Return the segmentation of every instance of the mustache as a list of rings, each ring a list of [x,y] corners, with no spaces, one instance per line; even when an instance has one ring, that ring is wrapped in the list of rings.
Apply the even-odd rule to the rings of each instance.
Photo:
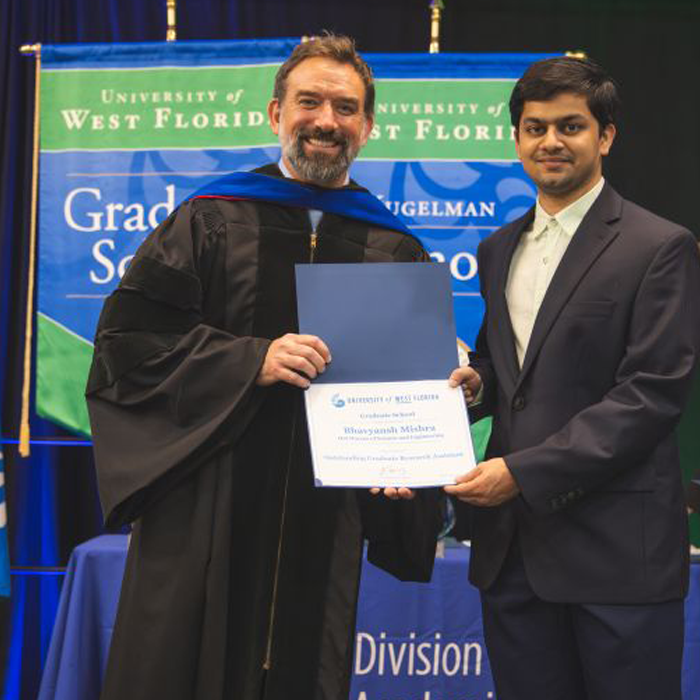
[[[338,130],[324,130],[318,127],[312,128],[301,128],[297,135],[297,139],[312,139],[336,145],[347,146],[348,140],[346,136]]]
[[[534,157],[537,162],[549,161],[566,162],[571,162],[572,159],[570,157],[560,154],[545,154]]]

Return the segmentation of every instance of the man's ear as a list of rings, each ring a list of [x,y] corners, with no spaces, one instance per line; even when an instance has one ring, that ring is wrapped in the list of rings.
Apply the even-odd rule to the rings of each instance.
[[[271,128],[274,134],[277,135],[279,134],[280,106],[278,98],[273,98],[269,103],[267,108],[268,116]]]
[[[606,157],[609,153],[616,135],[616,128],[614,124],[608,124],[602,131],[600,137],[600,154]]]

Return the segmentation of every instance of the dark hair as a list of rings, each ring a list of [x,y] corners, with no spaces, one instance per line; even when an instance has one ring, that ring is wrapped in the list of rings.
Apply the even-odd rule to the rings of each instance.
[[[367,118],[372,118],[374,112],[375,90],[371,68],[367,64],[356,51],[354,39],[346,36],[326,33],[321,36],[312,38],[296,46],[292,53],[279,69],[275,78],[273,97],[282,103],[286,93],[286,86],[287,77],[295,67],[305,60],[318,57],[331,59],[339,63],[351,65],[362,80],[365,87],[364,111]]]
[[[573,93],[586,98],[589,109],[598,122],[601,132],[608,124],[615,124],[617,112],[620,104],[617,87],[614,81],[600,66],[588,59],[568,57],[557,57],[538,61],[530,65],[514,87],[509,104],[512,124],[517,130],[526,101],[548,101],[563,93]]]

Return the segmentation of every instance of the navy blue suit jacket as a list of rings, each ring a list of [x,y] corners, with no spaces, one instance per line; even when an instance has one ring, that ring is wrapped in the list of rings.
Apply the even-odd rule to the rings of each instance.
[[[521,370],[518,366],[505,292],[510,262],[522,232],[533,219],[533,211],[482,241],[477,254],[486,313],[472,361],[484,382],[485,394],[481,412],[493,414],[494,424],[487,457],[504,457],[522,494],[498,508],[474,508],[470,580],[480,588],[488,588],[498,574],[512,537],[517,532],[529,581],[540,598],[556,602],[637,603],[676,599],[686,595],[688,576],[687,520],[674,430],[685,403],[700,348],[700,262],[696,241],[686,230],[626,201],[607,184],[577,230],[550,284],[537,317]]]

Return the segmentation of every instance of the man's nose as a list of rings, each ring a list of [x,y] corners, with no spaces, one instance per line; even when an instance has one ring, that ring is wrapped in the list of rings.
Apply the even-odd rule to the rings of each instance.
[[[331,131],[337,129],[337,121],[334,109],[332,103],[329,101],[324,101],[320,106],[316,114],[316,126],[325,131]]]
[[[547,149],[557,150],[563,147],[559,134],[555,125],[550,125],[543,136],[541,146]]]

